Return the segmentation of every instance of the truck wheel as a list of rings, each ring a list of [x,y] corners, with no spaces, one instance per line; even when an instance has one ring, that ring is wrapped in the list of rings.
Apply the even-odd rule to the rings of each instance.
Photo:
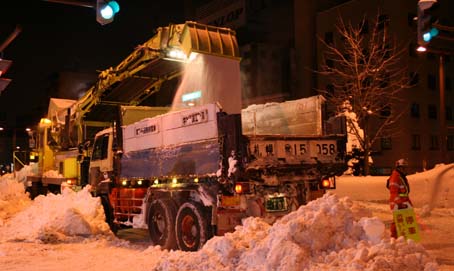
[[[176,219],[176,229],[177,243],[179,248],[184,251],[195,251],[201,248],[204,244],[211,236],[210,231],[208,225],[208,221],[207,217],[203,211],[203,207],[201,204],[194,202],[186,202],[179,208]]]
[[[148,215],[148,226],[151,242],[152,240],[153,245],[160,245],[162,248],[170,250],[176,248],[175,233],[174,225],[175,225],[176,208],[175,204],[172,200],[168,199],[158,199],[153,201],[150,205]]]

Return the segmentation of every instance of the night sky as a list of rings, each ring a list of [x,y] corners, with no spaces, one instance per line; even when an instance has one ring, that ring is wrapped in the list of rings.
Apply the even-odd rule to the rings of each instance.
[[[0,43],[4,42],[13,31],[17,25],[21,25],[22,31],[3,52],[3,59],[13,60],[13,64],[4,76],[13,80],[0,97],[0,125],[14,125],[18,127],[35,124],[47,111],[50,84],[56,73],[65,71],[89,73],[104,70],[119,63],[134,50],[136,46],[146,41],[154,35],[154,30],[160,26],[165,26],[169,23],[184,23],[184,1],[119,0],[120,10],[112,23],[102,26],[96,20],[95,10],[90,8],[38,0],[16,1],[1,1],[0,8]]]

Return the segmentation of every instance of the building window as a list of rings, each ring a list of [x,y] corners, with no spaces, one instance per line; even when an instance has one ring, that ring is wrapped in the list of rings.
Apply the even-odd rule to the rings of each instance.
[[[380,88],[385,88],[389,86],[390,77],[388,73],[384,74],[382,78],[379,79],[380,83]]]
[[[416,51],[417,47],[415,43],[410,43],[409,45],[408,52],[410,57],[416,57],[417,55]]]
[[[326,59],[325,61],[325,65],[330,68],[334,68],[334,61],[331,59]]]
[[[332,84],[327,84],[326,87],[326,92],[330,94],[330,95],[334,95],[334,85]]]
[[[369,23],[367,19],[365,19],[360,23],[359,27],[361,30],[360,29],[360,34],[367,34],[369,31]]]
[[[431,135],[430,138],[430,150],[438,150],[439,148],[439,139],[438,135]]]
[[[385,118],[389,117],[391,114],[391,108],[390,106],[387,106],[383,107],[380,111],[380,117]]]
[[[427,59],[430,60],[435,60],[436,59],[436,55],[434,53],[430,52],[428,52],[426,56]]]
[[[434,75],[432,74],[428,74],[427,79],[427,87],[431,90],[435,90],[436,88],[436,79]]]
[[[412,150],[420,150],[421,148],[421,144],[420,135],[418,134],[413,134],[412,137],[412,142],[411,140],[412,144]]]
[[[417,85],[419,82],[419,74],[415,72],[410,72],[409,77],[410,81],[410,85]]]
[[[382,14],[384,15],[379,15],[378,18],[378,25],[377,23],[378,30],[382,30],[389,25],[389,19],[388,15],[386,15]]]
[[[414,13],[409,13],[407,14],[407,18],[408,26],[411,27],[415,27],[417,24],[417,15]]]
[[[383,137],[385,138],[381,138],[381,149],[384,150],[391,150],[392,148],[392,141],[390,137]]]
[[[333,32],[325,32],[325,36],[324,40],[326,44],[331,45],[335,44],[334,43],[334,39]]]
[[[437,109],[435,105],[428,105],[428,118],[431,119],[437,119]]]
[[[450,106],[446,106],[446,120],[448,121],[452,121],[453,119],[452,107]]]
[[[416,118],[420,118],[420,105],[416,103],[413,103],[411,106],[411,117]]]
[[[446,77],[445,80],[445,89],[448,91],[452,91],[451,77],[450,79],[450,77]]]
[[[454,150],[454,135],[448,135],[447,140],[447,150],[451,151]]]

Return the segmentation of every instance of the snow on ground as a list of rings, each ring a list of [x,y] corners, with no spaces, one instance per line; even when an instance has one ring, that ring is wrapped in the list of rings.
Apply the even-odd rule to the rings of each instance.
[[[0,265],[2,270],[112,270],[308,270],[454,270],[454,239],[450,233],[450,226],[454,225],[453,194],[449,188],[453,182],[454,164],[438,166],[433,170],[408,176],[412,191],[410,196],[415,204],[417,214],[425,210],[421,223],[422,231],[422,243],[397,239],[390,239],[388,231],[391,215],[387,202],[388,195],[385,186],[387,177],[355,177],[343,176],[339,178],[336,190],[284,217],[272,226],[257,218],[249,218],[232,233],[213,238],[198,252],[165,251],[153,246],[135,244],[116,238],[108,229],[99,199],[91,197],[87,188],[77,193],[68,191],[60,195],[39,196],[33,202],[24,195],[23,183],[15,181],[11,173],[0,178]]]

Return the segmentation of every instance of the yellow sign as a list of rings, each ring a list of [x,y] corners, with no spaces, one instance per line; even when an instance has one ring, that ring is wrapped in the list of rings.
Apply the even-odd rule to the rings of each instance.
[[[234,207],[239,206],[241,201],[239,196],[238,195],[230,196],[223,195],[221,199],[221,206],[224,207]]]
[[[393,218],[395,223],[398,236],[403,236],[407,239],[411,239],[417,242],[420,241],[419,228],[414,211],[411,207],[406,209],[395,210],[393,213]]]

